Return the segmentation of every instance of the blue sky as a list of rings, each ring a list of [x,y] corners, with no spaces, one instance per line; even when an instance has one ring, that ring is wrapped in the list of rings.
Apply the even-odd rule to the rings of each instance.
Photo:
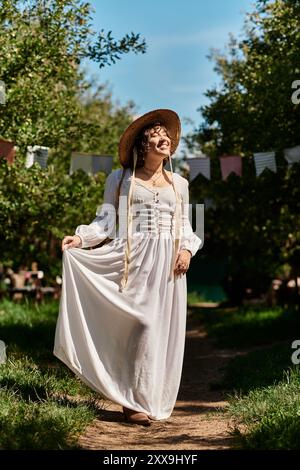
[[[217,48],[223,51],[228,41],[230,32],[239,37],[242,33],[243,22],[246,12],[253,10],[253,0],[142,0],[91,0],[91,4],[95,9],[93,27],[98,31],[103,28],[107,33],[110,29],[114,38],[118,39],[129,32],[140,33],[147,43],[147,52],[143,54],[128,53],[113,65],[100,69],[97,65],[90,62],[84,65],[88,73],[97,77],[100,83],[108,82],[114,99],[124,104],[131,99],[136,103],[137,116],[156,108],[170,108],[178,112],[183,124],[183,134],[192,129],[193,125],[184,123],[186,117],[192,120],[197,126],[202,120],[197,108],[208,102],[203,93],[220,80],[213,69],[214,64],[206,57],[212,48]]]

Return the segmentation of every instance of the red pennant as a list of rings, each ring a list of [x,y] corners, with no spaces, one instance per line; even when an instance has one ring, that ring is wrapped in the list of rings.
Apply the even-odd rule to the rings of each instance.
[[[0,157],[3,157],[9,162],[7,163],[12,164],[14,160],[15,155],[15,151],[14,144],[13,142],[2,139],[0,139]]]
[[[236,155],[232,156],[229,156],[225,155],[220,157],[221,166],[222,178],[224,180],[226,180],[229,174],[232,172],[236,173],[237,175],[241,177],[242,169],[242,161],[241,156]]]

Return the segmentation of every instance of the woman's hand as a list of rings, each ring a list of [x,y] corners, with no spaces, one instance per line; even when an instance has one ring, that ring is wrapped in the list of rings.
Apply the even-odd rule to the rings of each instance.
[[[72,236],[65,236],[62,241],[62,245],[61,247],[63,252],[65,249],[72,248],[77,248],[81,246],[82,245],[82,241],[80,237],[81,236],[76,235]]]
[[[175,265],[174,272],[177,275],[185,274],[189,268],[190,261],[191,257],[191,253],[189,250],[183,249],[179,251],[176,261]]]

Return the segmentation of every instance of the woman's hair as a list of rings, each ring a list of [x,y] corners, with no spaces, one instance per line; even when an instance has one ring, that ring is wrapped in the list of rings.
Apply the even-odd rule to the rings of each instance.
[[[150,125],[149,125],[142,130],[138,135],[135,140],[134,146],[136,147],[137,153],[137,159],[136,168],[143,167],[144,165],[144,158],[149,148],[149,138],[150,130],[158,126],[164,130],[169,138],[172,140],[166,127],[159,122],[156,122]],[[163,161],[163,166],[165,166],[169,159],[167,156]],[[130,167],[133,171],[133,157],[130,160]]]

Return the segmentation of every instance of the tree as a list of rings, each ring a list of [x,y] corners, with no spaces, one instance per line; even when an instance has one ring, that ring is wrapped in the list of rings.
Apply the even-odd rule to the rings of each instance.
[[[62,236],[74,232],[75,227],[81,223],[89,223],[95,216],[96,209],[102,201],[105,177],[102,172],[90,177],[80,170],[69,177],[68,173],[71,150],[107,153],[117,156],[118,138],[126,126],[131,122],[134,106],[132,102],[122,107],[113,103],[111,94],[104,85],[99,85],[87,80],[81,66],[84,59],[89,58],[97,62],[100,68],[114,63],[123,54],[131,51],[144,53],[146,49],[145,42],[136,34],[127,35],[118,42],[113,39],[111,32],[105,35],[103,29],[97,36],[89,24],[91,8],[90,3],[77,0],[25,1],[0,0],[0,21],[0,78],[6,85],[6,104],[0,106],[0,136],[14,141],[18,146],[16,161],[10,166],[0,155],[0,223],[2,228],[0,240],[1,261],[14,267],[37,260],[41,269],[45,269],[47,279],[61,272],[61,255],[60,248]],[[24,165],[27,146],[36,144],[48,146],[51,151],[46,171],[35,164],[28,169]]]
[[[283,148],[299,144],[300,126],[300,106],[292,102],[292,83],[299,77],[300,17],[300,0],[257,0],[255,10],[248,14],[245,21],[244,36],[240,41],[231,36],[228,47],[228,55],[215,51],[210,56],[215,62],[215,69],[221,78],[221,85],[208,90],[206,94],[211,103],[201,108],[204,122],[186,138],[188,151],[198,147],[211,156],[214,180],[209,182],[200,176],[193,184],[193,194],[199,199],[209,197],[214,199],[217,208],[207,211],[205,220],[207,241],[206,246],[211,253],[227,253],[230,259],[230,275],[240,287],[240,298],[244,295],[247,285],[259,293],[265,290],[274,275],[279,273],[285,263],[289,264],[290,274],[299,270],[298,260],[300,227],[299,220],[300,203],[298,185],[299,163],[289,170],[283,156]],[[223,154],[239,154],[243,157],[243,177],[231,175],[226,182],[221,181],[218,156]],[[278,168],[276,175],[268,169],[256,179],[252,152],[275,149]]]
[[[270,148],[282,149],[297,144],[300,127],[300,106],[292,102],[292,83],[299,77],[300,17],[300,0],[277,0],[273,1],[257,0],[255,10],[247,14],[244,25],[245,37],[239,41],[231,36],[228,46],[229,53],[227,56],[215,50],[211,53],[210,58],[215,61],[215,70],[221,77],[221,86],[210,89],[205,94],[211,101],[200,109],[205,121],[188,139],[189,146],[198,141],[205,150],[214,151],[218,154],[236,152],[245,154]]]
[[[91,86],[84,78],[84,74],[80,67],[83,59],[89,58],[96,61],[100,67],[113,63],[123,54],[131,51],[144,53],[146,49],[145,40],[140,40],[138,34],[127,35],[118,42],[113,39],[110,32],[105,36],[103,29],[98,35],[90,28],[91,10],[90,3],[77,0],[24,1],[2,0],[0,12],[0,47],[1,51],[0,64],[0,79],[6,84],[6,105],[0,107],[0,135],[17,143],[18,147],[18,156],[25,157],[27,145],[41,144],[62,151],[74,141],[77,145],[78,136],[84,136],[85,132],[89,133],[90,122],[86,121],[81,101],[82,97]]]

